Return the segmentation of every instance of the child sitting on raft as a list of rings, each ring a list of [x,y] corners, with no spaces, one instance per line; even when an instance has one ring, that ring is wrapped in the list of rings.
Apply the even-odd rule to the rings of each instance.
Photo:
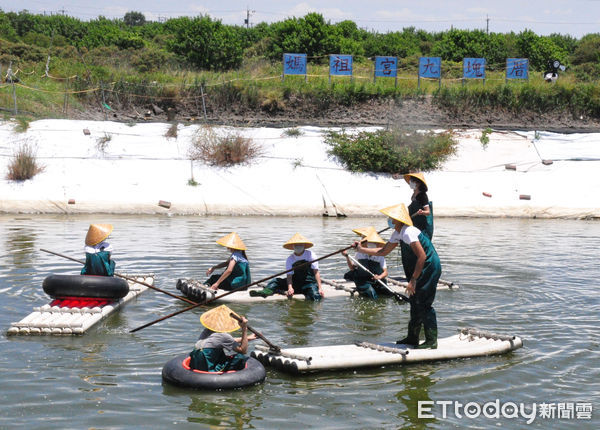
[[[207,276],[212,274],[215,269],[222,268],[226,268],[222,274],[214,274],[205,282],[214,290],[220,289],[231,291],[242,287],[251,283],[249,263],[245,251],[247,248],[239,236],[235,231],[215,241],[216,243],[227,248],[231,252],[231,256],[227,260],[212,267],[205,272]]]
[[[346,258],[348,266],[351,270],[344,274],[344,279],[354,282],[356,286],[360,296],[373,299],[377,299],[379,295],[390,295],[390,291],[386,289],[377,281],[380,280],[385,283],[388,272],[385,257],[381,256],[370,255],[360,252],[356,252],[355,259],[371,273],[369,273],[356,265],[350,258],[347,251],[341,252]],[[362,229],[354,229],[353,231],[363,237],[362,243],[368,248],[376,252],[380,250],[386,242],[380,236],[373,226]]]
[[[110,276],[114,276],[114,272],[116,264],[111,258],[111,254],[113,247],[106,240],[112,232],[113,228],[112,224],[91,224],[86,235],[85,242],[85,249],[86,258],[84,266],[81,271],[81,275]]]
[[[276,293],[285,294],[290,298],[295,294],[303,294],[307,300],[318,301],[324,297],[319,270],[318,262],[314,261],[318,258],[313,252],[307,249],[313,246],[313,243],[297,232],[296,234],[282,246],[287,249],[294,251],[286,260],[286,270],[291,270],[287,274],[286,278],[277,278],[270,281],[262,291],[250,291],[250,296],[261,296],[265,298]],[[305,263],[312,262],[310,265]]]
[[[247,318],[238,315],[242,322],[239,322],[230,315],[234,312],[224,304],[201,314],[200,321],[205,328],[202,332],[190,355],[190,368],[203,371],[214,372],[224,372],[230,370],[243,370],[248,359],[246,355],[248,347],[248,341],[256,339],[255,335],[247,336]],[[233,338],[230,333],[241,328],[242,332],[241,338]]]

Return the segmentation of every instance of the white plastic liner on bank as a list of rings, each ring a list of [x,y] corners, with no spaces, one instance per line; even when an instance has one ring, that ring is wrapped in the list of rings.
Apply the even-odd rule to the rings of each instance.
[[[213,215],[276,215],[321,216],[326,209],[329,215],[377,216],[379,208],[410,201],[411,190],[402,178],[395,179],[389,174],[351,173],[327,153],[328,147],[324,139],[327,129],[312,127],[300,127],[300,137],[287,136],[286,129],[266,128],[214,128],[217,133],[235,132],[250,138],[262,148],[262,155],[248,165],[220,168],[189,160],[188,150],[200,126],[179,124],[177,138],[164,137],[171,124],[159,123],[129,125],[115,122],[60,120],[33,121],[24,133],[15,132],[15,122],[0,121],[0,213],[157,213]],[[457,153],[438,170],[425,174],[436,216],[507,217],[547,217],[590,218],[600,217],[600,174],[600,134],[559,134],[544,132],[492,132],[485,147],[480,141],[481,130],[455,131],[459,143]],[[38,161],[45,169],[31,180],[16,182],[5,178],[11,158],[24,143],[35,148]],[[188,184],[193,177],[196,186]],[[108,137],[103,146],[98,143]]]

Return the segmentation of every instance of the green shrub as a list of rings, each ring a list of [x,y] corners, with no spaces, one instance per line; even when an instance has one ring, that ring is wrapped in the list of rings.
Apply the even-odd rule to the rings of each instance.
[[[294,128],[289,128],[284,131],[284,135],[288,137],[294,137],[296,138],[302,135],[303,135],[303,131],[300,128],[296,127],[292,127]]]
[[[15,124],[14,131],[18,133],[22,133],[26,132],[29,127],[30,123],[30,119],[28,117],[22,116],[17,116],[16,119],[17,124],[16,125]]]
[[[329,154],[335,157],[351,171],[362,172],[391,173],[407,173],[411,171],[429,171],[437,168],[452,154],[456,152],[456,143],[452,132],[438,133],[429,132],[423,133],[396,129],[371,132],[362,132],[352,135],[342,132],[329,132],[325,140],[330,147]]]
[[[30,179],[44,170],[44,166],[39,165],[36,160],[35,150],[29,143],[22,143],[19,147],[9,163],[6,179],[16,181],[22,181]]]

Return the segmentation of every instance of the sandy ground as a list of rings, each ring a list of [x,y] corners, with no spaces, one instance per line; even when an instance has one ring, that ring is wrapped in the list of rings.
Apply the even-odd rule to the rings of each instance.
[[[141,213],[321,216],[326,210],[329,215],[377,216],[380,208],[410,200],[410,191],[405,181],[388,174],[359,174],[348,172],[336,160],[329,158],[323,137],[327,129],[309,126],[301,127],[301,137],[288,137],[283,128],[215,128],[220,134],[234,130],[250,138],[262,148],[262,155],[250,164],[228,168],[211,167],[188,159],[189,146],[198,129],[197,125],[178,125],[178,138],[166,138],[168,123],[127,124],[118,122],[81,120],[43,120],[32,122],[26,133],[15,133],[13,121],[0,122],[0,213]],[[435,216],[504,217],[547,217],[600,218],[600,174],[600,133],[568,134],[498,131],[491,134],[489,144],[484,148],[480,141],[481,129],[457,131],[458,151],[440,170],[426,174]],[[32,146],[45,170],[30,181],[19,182],[5,180],[7,166],[16,150],[24,143]],[[99,143],[104,136],[110,137],[103,149]],[[192,178],[198,183],[194,186],[188,184]]]

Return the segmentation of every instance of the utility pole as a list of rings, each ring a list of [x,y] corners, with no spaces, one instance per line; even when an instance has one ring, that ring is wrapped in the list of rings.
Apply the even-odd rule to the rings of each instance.
[[[486,14],[486,34],[489,34],[489,15]]]
[[[247,28],[249,28],[250,24],[250,15],[255,13],[257,11],[253,10],[249,10],[249,8],[247,5],[247,11],[246,9],[247,14],[246,15],[246,19],[244,20],[244,24],[245,22]]]

